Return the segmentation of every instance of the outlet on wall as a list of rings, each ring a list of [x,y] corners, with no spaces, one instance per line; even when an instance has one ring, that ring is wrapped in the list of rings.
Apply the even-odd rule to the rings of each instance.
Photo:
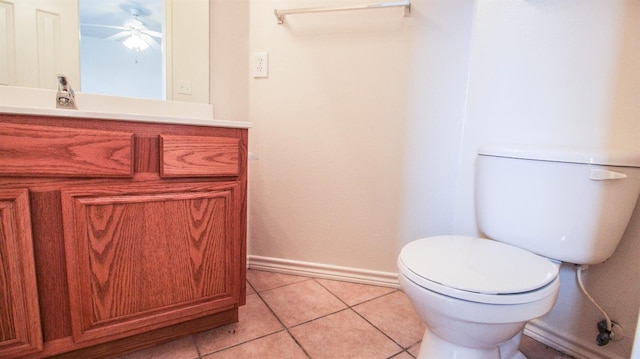
[[[264,78],[268,77],[268,52],[257,52],[253,54],[252,63],[252,76],[255,78]]]
[[[187,81],[177,81],[177,93],[180,94],[191,95],[192,93],[191,86],[191,82]]]

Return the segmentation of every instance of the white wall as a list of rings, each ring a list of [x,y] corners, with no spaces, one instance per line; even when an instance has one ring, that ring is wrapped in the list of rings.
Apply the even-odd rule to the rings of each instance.
[[[419,236],[451,232],[456,164],[463,118],[469,40],[474,3],[469,1],[415,1],[411,17],[403,18],[401,9],[288,16],[284,25],[278,25],[272,11],[277,8],[325,6],[363,3],[351,1],[252,1],[250,16],[250,52],[269,51],[269,78],[250,80],[251,141],[260,160],[252,162],[250,219],[252,255],[383,271],[396,272],[396,255],[403,244]]]
[[[250,133],[251,149],[260,159],[250,163],[250,242],[252,255],[396,273],[395,260],[401,246],[414,238],[441,233],[477,234],[473,210],[473,157],[478,145],[487,142],[515,142],[539,144],[555,144],[640,150],[640,83],[639,2],[635,0],[457,0],[414,0],[412,16],[404,18],[398,9],[357,12],[287,16],[284,25],[276,25],[273,9],[364,3],[356,0],[250,0],[249,52],[269,51],[269,79],[249,79],[249,117],[254,126]],[[634,332],[640,299],[638,255],[640,251],[640,216],[637,211],[614,259],[587,272],[586,284],[630,336]],[[563,268],[560,300],[551,314],[536,324],[545,339],[593,357],[629,357],[631,344],[629,339],[600,348],[595,347],[595,323],[600,315],[578,294],[570,268]]]
[[[640,27],[640,2],[635,0],[583,1],[499,1],[479,0],[474,26],[467,108],[455,213],[454,232],[477,235],[473,206],[473,165],[477,146],[486,143],[522,143],[622,149],[640,151]],[[640,298],[640,216],[637,210],[618,250],[609,262],[591,268],[586,275],[585,283],[590,292],[631,337],[635,329]],[[632,340],[628,339],[599,348],[595,345],[596,323],[603,317],[582,295],[576,285],[574,267],[566,265],[562,268],[560,298],[551,313],[537,323],[538,327],[554,333],[552,340],[562,345],[578,346],[592,357],[599,356],[627,358],[631,351]]]

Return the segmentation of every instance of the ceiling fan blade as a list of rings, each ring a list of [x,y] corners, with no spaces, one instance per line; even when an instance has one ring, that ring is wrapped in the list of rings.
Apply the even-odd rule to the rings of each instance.
[[[131,33],[128,31],[122,31],[114,35],[108,37],[104,40],[116,40],[129,36]]]
[[[158,38],[162,38],[163,36],[163,34],[159,32],[151,30],[145,28],[140,30],[141,32],[150,36]]]
[[[122,30],[128,30],[128,28],[121,26],[105,25],[97,24],[93,24],[81,23],[80,26],[99,28],[113,29]]]

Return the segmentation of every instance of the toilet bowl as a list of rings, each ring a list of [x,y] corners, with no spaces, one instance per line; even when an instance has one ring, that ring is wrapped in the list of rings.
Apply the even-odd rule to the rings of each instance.
[[[557,299],[559,288],[559,267],[561,262],[589,265],[603,263],[613,254],[621,239],[640,194],[640,153],[523,146],[487,146],[479,149],[474,180],[475,208],[478,227],[488,239],[463,236],[436,236],[416,240],[404,246],[398,258],[399,281],[402,288],[427,325],[418,358],[516,359],[526,358],[518,350],[521,334],[527,322],[549,312]]]
[[[399,277],[401,286],[427,326],[418,358],[465,358],[476,359],[525,358],[517,350],[522,332],[527,321],[542,316],[551,310],[556,300],[559,289],[558,263],[509,245],[484,239],[461,236],[438,236],[419,239],[404,247],[398,259]]]

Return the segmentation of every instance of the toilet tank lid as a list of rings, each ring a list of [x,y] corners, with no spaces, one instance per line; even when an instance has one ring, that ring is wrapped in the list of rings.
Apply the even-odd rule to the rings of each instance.
[[[586,164],[631,167],[640,167],[640,152],[600,149],[590,149],[570,147],[555,147],[516,145],[485,145],[478,149],[478,155],[523,159],[532,160]]]

